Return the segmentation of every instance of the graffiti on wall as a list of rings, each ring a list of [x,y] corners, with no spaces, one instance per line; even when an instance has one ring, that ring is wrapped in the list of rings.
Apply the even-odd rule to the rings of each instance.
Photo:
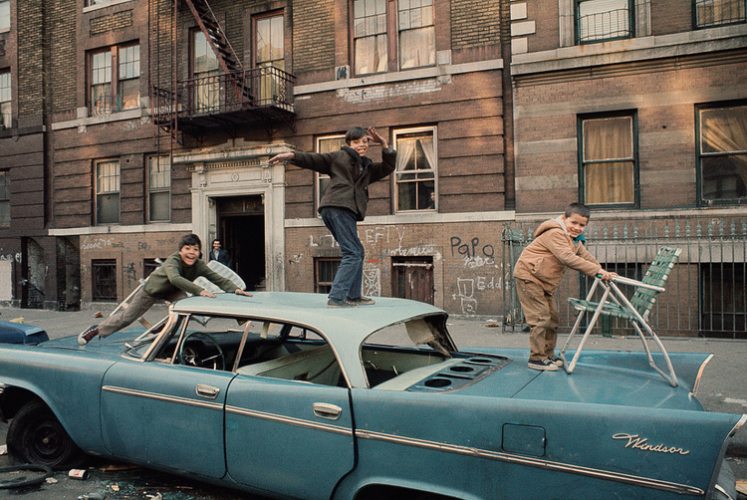
[[[362,284],[362,294],[365,296],[381,296],[381,271],[378,267],[376,268],[363,269]]]

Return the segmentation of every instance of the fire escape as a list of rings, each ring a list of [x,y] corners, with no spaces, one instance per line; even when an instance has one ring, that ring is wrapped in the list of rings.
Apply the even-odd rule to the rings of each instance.
[[[156,83],[152,88],[153,117],[156,124],[171,135],[172,139],[178,139],[181,133],[197,136],[212,130],[234,130],[238,127],[255,126],[273,127],[279,124],[293,126],[294,111],[293,94],[294,76],[278,68],[272,67],[244,68],[207,0],[174,0],[174,18],[171,24],[174,30],[179,3],[186,6],[216,57],[221,72],[208,76],[192,77],[185,79],[177,78],[178,57],[174,56],[172,62],[172,74],[169,89],[163,84],[165,80],[160,77],[161,65],[156,63]],[[172,41],[172,54],[176,54],[175,35]],[[161,20],[156,19],[156,26],[162,25]]]

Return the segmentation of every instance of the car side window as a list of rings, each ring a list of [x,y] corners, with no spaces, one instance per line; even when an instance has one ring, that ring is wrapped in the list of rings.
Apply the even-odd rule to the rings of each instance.
[[[336,356],[330,345],[317,333],[307,329],[293,325],[270,322],[257,322],[256,327],[249,333],[237,364],[237,373],[244,375],[278,378],[325,385],[345,386],[345,382]]]

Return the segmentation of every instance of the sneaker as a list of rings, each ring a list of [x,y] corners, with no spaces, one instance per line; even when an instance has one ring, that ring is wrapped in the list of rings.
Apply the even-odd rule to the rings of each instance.
[[[544,359],[542,360],[529,360],[528,364],[528,368],[541,371],[555,371],[559,370],[559,367],[549,359]]]
[[[558,356],[551,356],[549,359],[549,361],[553,363],[558,367],[563,367],[564,363],[562,359]]]
[[[346,307],[354,307],[356,304],[346,300],[342,300],[330,298],[327,303],[327,307],[333,308]]]
[[[99,332],[97,325],[92,325],[77,336],[78,344],[82,346],[87,344],[89,342],[100,333]]]
[[[354,299],[348,298],[347,301],[354,304],[355,305],[371,305],[375,304],[375,300],[369,297],[363,296],[358,297],[360,298]]]

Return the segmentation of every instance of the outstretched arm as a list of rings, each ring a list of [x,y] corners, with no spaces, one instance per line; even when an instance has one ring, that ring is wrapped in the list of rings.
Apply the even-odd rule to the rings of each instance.
[[[285,153],[280,153],[269,159],[268,162],[271,165],[282,162],[287,162],[292,160],[295,156],[295,152],[283,152]]]
[[[380,144],[384,150],[389,148],[387,140],[382,136],[378,133],[374,127],[369,127],[367,130],[370,140],[376,144]]]

